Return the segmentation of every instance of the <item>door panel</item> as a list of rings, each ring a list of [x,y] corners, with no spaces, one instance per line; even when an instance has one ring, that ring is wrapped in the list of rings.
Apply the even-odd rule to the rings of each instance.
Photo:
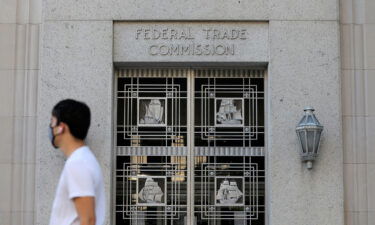
[[[156,69],[123,69],[116,72],[116,104],[117,108],[116,131],[115,211],[114,213],[116,224],[261,224],[265,224],[265,204],[264,109],[265,103],[263,70],[250,70],[234,69],[230,70]]]

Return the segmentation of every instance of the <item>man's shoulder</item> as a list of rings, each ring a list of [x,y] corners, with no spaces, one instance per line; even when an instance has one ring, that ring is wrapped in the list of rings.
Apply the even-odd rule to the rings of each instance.
[[[79,167],[85,167],[87,168],[96,170],[96,167],[100,166],[95,156],[92,152],[89,147],[85,146],[85,147],[81,149],[73,154],[71,156],[66,162],[66,164],[65,166],[69,168],[74,167],[72,168]]]
[[[75,150],[69,157],[67,161],[67,162],[76,161],[87,159],[91,157],[92,157],[92,153],[89,147],[88,146],[84,146]]]

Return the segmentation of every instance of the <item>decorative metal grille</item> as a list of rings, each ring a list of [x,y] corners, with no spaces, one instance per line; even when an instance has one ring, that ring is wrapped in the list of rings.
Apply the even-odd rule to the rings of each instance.
[[[116,224],[199,224],[204,225],[237,224],[258,225],[265,224],[265,184],[264,113],[265,99],[263,70],[234,69],[230,70],[226,69],[124,69],[116,71],[117,81],[117,116],[116,183]]]
[[[265,224],[265,201],[264,197],[265,181],[264,158],[264,85],[263,70],[195,70],[195,88],[194,97],[195,107],[194,146],[195,162],[194,185],[195,196],[194,213],[199,224]]]
[[[152,220],[160,220],[165,222],[164,224],[174,224],[183,222],[186,215],[187,208],[186,203],[187,179],[186,174],[186,157],[175,157],[171,156],[163,157],[157,156],[150,159],[146,156],[134,156],[130,158],[130,162],[123,159],[119,165],[122,164],[124,168],[118,168],[116,172],[117,180],[117,197],[116,210],[117,224],[152,224]],[[158,163],[151,162],[156,160]]]
[[[235,147],[264,147],[264,96],[263,71],[235,70],[216,71],[220,76],[214,77],[212,71],[202,70],[196,71],[195,86],[195,146],[218,147],[228,146]]]
[[[227,224],[264,224],[264,215],[265,211],[264,198],[265,174],[263,157],[236,157],[205,156],[201,157],[196,157],[195,178],[195,214],[198,220],[203,224],[216,224],[220,222]]]
[[[179,147],[186,146],[186,141],[187,123],[186,119],[187,105],[187,89],[186,78],[183,73],[178,75],[181,77],[167,77],[173,75],[174,70],[156,70],[152,73],[146,70],[122,70],[119,72],[117,97],[118,105],[118,111],[117,115],[118,121],[117,128],[118,126],[117,135],[118,146],[132,146],[136,145],[145,146],[170,146]],[[164,77],[158,76],[164,74]]]

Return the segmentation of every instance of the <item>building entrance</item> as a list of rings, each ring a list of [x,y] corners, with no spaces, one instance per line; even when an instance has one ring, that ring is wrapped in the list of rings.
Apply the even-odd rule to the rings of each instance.
[[[116,164],[115,173],[115,206],[114,218],[117,225],[133,224],[142,225],[192,224],[207,225],[265,225],[265,93],[264,70],[242,69],[118,69],[116,73],[116,139],[115,158]]]

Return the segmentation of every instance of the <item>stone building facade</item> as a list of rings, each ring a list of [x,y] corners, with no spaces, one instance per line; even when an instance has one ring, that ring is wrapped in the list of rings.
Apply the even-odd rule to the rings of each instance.
[[[372,0],[305,0],[199,1],[194,0],[161,1],[143,0],[139,1],[1,0],[0,11],[0,140],[0,225],[48,224],[54,192],[64,161],[63,155],[51,148],[47,135],[51,107],[63,98],[75,98],[86,102],[92,109],[92,122],[88,142],[102,165],[107,191],[107,224],[128,224],[136,221],[145,225],[154,211],[160,210],[165,217],[155,214],[159,224],[175,221],[193,224],[223,223],[223,211],[229,211],[228,218],[238,224],[259,224],[282,225],[287,224],[366,225],[375,224],[375,166],[374,141],[375,105],[371,98],[375,93],[371,86],[375,85],[375,17],[371,13],[375,8]],[[299,156],[299,144],[295,132],[295,127],[307,105],[315,107],[318,119],[324,126],[320,154],[312,170],[306,169]],[[228,125],[223,120],[211,119],[202,129],[197,125],[201,114],[212,115],[215,119],[221,116],[221,105],[233,105],[235,112]],[[219,193],[227,182],[238,187],[237,197],[234,202],[224,201]],[[121,201],[122,196],[143,196],[146,185],[160,187],[151,201],[148,196]],[[147,178],[140,174],[154,164],[158,166]],[[166,194],[171,190],[179,190],[175,195],[179,202]],[[252,190],[246,186],[255,182],[252,178],[260,180]],[[166,133],[163,137],[150,135],[154,131]],[[128,115],[138,117],[125,123]],[[125,190],[125,184],[137,188]],[[146,94],[151,84],[152,96]],[[164,172],[159,168],[176,168]],[[204,193],[215,193],[206,199]],[[147,134],[158,140],[146,139]],[[196,97],[204,91],[206,97]],[[204,101],[210,106],[204,111]],[[179,115],[178,126],[173,122]],[[237,167],[240,158],[244,164]],[[176,102],[182,107],[174,109]],[[128,109],[134,106],[135,114]],[[167,154],[165,161],[160,154]],[[179,182],[180,186],[169,186]]]

